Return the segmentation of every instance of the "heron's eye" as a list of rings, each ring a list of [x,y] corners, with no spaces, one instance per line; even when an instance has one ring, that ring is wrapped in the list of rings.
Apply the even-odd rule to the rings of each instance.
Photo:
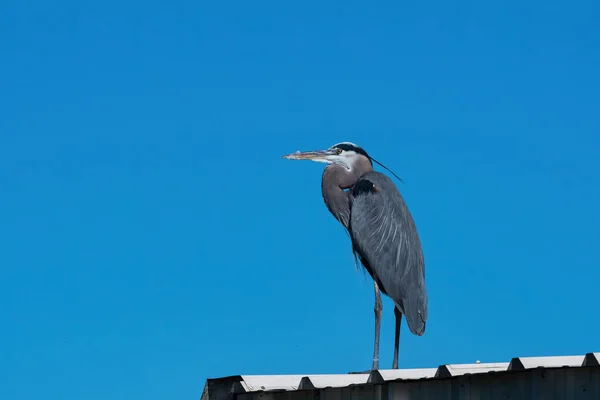
[[[342,149],[339,149],[339,147],[336,151],[336,152],[339,156],[342,152]]]

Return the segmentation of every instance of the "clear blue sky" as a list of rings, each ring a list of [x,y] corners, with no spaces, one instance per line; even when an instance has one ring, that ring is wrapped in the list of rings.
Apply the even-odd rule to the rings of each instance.
[[[206,378],[239,374],[340,373],[370,368],[373,332],[373,292],[371,280],[355,271],[348,238],[325,208],[320,193],[321,164],[282,160],[281,154],[326,147],[338,141],[355,141],[406,180],[400,187],[418,224],[425,251],[430,305],[428,329],[424,337],[415,337],[402,325],[401,367],[433,367],[446,363],[507,360],[513,356],[578,354],[600,350],[597,304],[600,146],[600,6],[597,1],[463,2],[460,6],[443,1],[421,2],[243,2],[68,1],[54,2],[7,0],[0,5],[0,395],[4,399],[198,399]],[[386,298],[382,328],[382,367],[391,367],[394,313]]]

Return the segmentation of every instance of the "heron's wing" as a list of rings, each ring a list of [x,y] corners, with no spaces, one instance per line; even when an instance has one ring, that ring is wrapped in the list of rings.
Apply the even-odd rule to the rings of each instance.
[[[383,292],[390,296],[406,316],[409,327],[414,334],[423,334],[427,317],[427,298],[424,275],[424,261],[420,241],[414,221],[399,191],[388,177],[378,172],[369,172],[361,177],[354,187],[351,213],[350,232],[355,250],[366,268],[377,282]]]

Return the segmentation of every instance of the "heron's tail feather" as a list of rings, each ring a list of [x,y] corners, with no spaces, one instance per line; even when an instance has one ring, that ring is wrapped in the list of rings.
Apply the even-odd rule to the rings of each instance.
[[[416,335],[421,336],[425,333],[426,325],[428,314],[428,301],[427,296],[424,291],[416,291],[403,299],[404,312],[408,326],[411,332]]]

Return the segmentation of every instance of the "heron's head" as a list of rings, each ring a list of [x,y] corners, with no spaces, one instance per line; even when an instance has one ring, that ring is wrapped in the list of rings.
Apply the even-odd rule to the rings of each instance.
[[[351,170],[354,165],[362,161],[368,161],[372,167],[372,160],[365,150],[355,144],[348,142],[342,142],[334,145],[327,149],[314,151],[298,152],[283,156],[283,158],[294,160],[308,160],[330,164],[336,164],[342,166],[348,170]]]

